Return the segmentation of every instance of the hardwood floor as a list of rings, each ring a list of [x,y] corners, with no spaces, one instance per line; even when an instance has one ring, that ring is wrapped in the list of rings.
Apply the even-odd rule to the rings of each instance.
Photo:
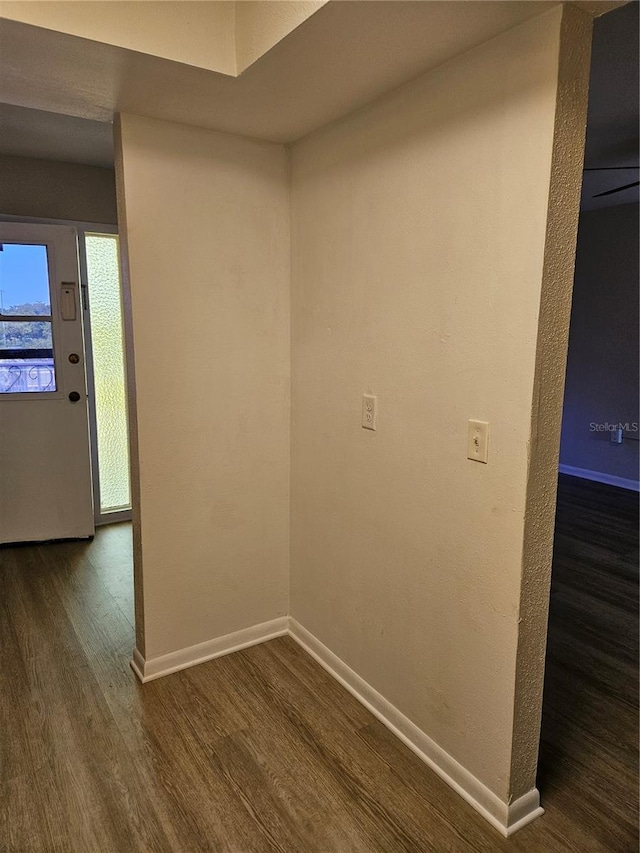
[[[133,643],[130,532],[126,524],[101,529],[93,543],[68,543],[0,549],[0,850],[4,853],[60,852],[97,853],[225,851],[229,853],[356,853],[508,851],[595,851],[637,851],[637,495],[562,477],[558,517],[540,778],[545,815],[507,842],[288,638],[282,638],[140,686],[128,666]]]
[[[545,803],[556,802],[573,813],[574,819],[588,826],[592,839],[587,849],[622,851],[638,849],[638,494],[560,474],[552,582],[539,782]]]

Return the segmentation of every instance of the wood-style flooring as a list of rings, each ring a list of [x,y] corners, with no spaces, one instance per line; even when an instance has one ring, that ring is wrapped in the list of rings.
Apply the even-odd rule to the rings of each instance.
[[[140,686],[128,665],[133,643],[130,529],[126,524],[101,529],[93,542],[0,548],[0,852],[5,853],[104,853],[224,851],[228,853],[357,853],[509,851],[628,853],[638,850],[637,821],[637,639],[637,495],[562,477],[560,488],[540,776],[544,815],[507,842],[288,638],[282,638]]]

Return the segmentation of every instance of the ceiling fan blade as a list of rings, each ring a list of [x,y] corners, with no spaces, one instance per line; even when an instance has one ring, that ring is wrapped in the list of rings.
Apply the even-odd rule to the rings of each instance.
[[[640,185],[640,181],[637,181],[603,192],[596,194],[591,198],[597,198],[610,195]]]
[[[636,170],[640,167],[634,165],[632,166],[622,166],[600,167],[584,167],[583,171],[595,171],[632,170]]]

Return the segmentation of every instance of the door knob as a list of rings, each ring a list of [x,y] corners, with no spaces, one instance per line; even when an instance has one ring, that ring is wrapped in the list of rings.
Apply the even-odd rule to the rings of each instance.
[[[81,396],[79,392],[75,391],[73,391],[69,393],[68,397],[71,402],[74,403],[79,401]]]

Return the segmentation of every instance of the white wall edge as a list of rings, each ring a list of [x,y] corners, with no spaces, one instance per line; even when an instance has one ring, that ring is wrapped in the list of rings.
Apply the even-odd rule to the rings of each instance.
[[[560,463],[558,472],[576,477],[606,484],[633,491],[640,492],[640,481],[630,479],[582,468],[572,466]]]
[[[137,677],[144,683],[199,664],[287,634],[289,619],[285,616],[182,649],[145,660],[136,647],[130,664]]]
[[[540,806],[539,793],[535,788],[510,804],[502,800],[432,740],[394,706],[301,625],[292,618],[289,632],[294,640],[397,737],[461,796],[504,836],[508,837],[545,812]]]

